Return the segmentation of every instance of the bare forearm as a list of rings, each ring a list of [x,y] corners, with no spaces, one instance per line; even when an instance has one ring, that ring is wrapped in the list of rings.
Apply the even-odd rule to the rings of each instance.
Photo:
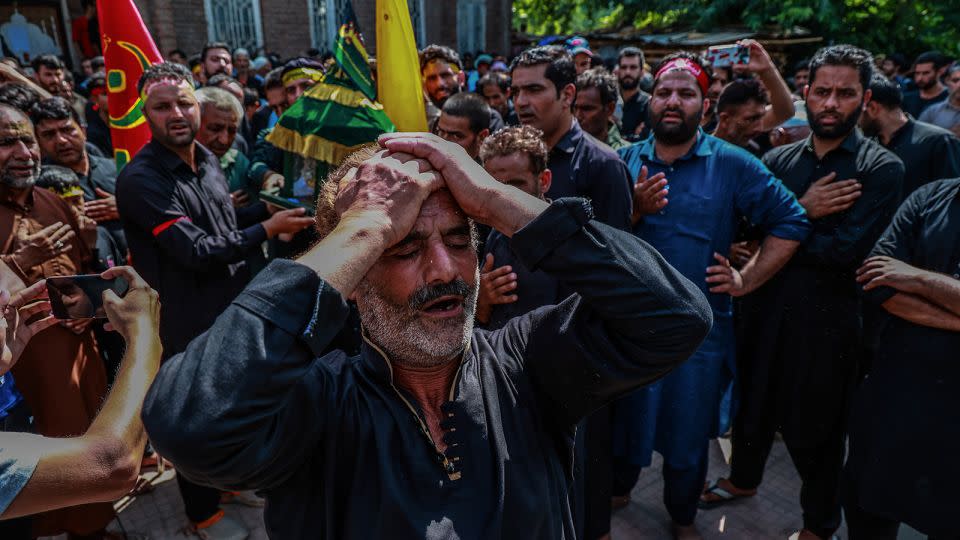
[[[768,131],[777,127],[793,116],[795,112],[795,108],[792,94],[786,82],[775,69],[771,69],[759,74],[759,78],[767,89],[769,94],[770,105],[767,110],[763,118],[763,130]]]
[[[26,448],[40,459],[28,483],[1,517],[6,519],[74,505],[115,500],[134,487],[139,468],[139,464],[146,441],[146,436],[140,417],[141,404],[158,369],[162,350],[156,328],[145,328],[131,338],[114,386],[100,413],[83,436],[74,438],[50,438],[27,434],[5,433],[5,448]],[[78,468],[77,463],[86,464]]]
[[[509,237],[522,228],[549,207],[548,202],[506,185],[491,186],[488,191],[487,202],[483,207],[483,215],[474,216],[477,220],[489,225]]]
[[[771,235],[765,238],[758,251],[747,263],[740,272],[742,277],[745,293],[752,292],[764,284],[784,266],[798,249],[800,243],[796,241],[783,239]]]
[[[929,302],[942,308],[960,317],[960,280],[941,274],[933,272],[923,272],[910,288],[910,292],[916,294]]]
[[[332,232],[296,261],[315,271],[320,278],[341,293],[344,298],[349,297],[363,277],[388,246],[384,235],[375,224],[362,222],[364,219],[355,219],[345,216]]]
[[[960,316],[913,294],[899,292],[882,304],[883,309],[896,316],[919,325],[952,331],[960,331]]]

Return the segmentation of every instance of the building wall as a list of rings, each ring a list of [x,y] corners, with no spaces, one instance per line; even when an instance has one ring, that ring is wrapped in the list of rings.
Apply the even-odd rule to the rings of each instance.
[[[134,0],[163,54],[175,48],[183,49],[188,55],[198,53],[207,39],[207,24],[203,0]],[[307,0],[259,0],[264,42],[266,49],[288,58],[311,47]],[[425,42],[457,47],[457,25],[456,2],[452,0],[424,0]],[[487,0],[486,48],[504,53],[509,51],[510,38],[511,0]],[[375,0],[353,0],[353,7],[364,33],[368,50],[375,55]]]

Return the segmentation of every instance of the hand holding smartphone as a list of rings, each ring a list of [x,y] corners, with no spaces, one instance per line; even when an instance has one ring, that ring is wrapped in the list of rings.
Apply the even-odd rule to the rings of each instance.
[[[53,314],[58,319],[64,320],[98,318],[103,319],[107,317],[103,307],[103,293],[110,289],[121,298],[125,295],[129,287],[127,280],[119,276],[108,280],[98,275],[87,275],[63,276],[47,278],[46,285]]]
[[[727,44],[725,45],[718,45],[709,47],[707,53],[707,59],[713,67],[730,67],[734,65],[745,65],[750,63],[750,50],[748,46],[733,44]]]

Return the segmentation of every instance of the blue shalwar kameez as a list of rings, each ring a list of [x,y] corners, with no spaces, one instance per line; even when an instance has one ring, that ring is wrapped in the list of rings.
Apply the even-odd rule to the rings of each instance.
[[[647,216],[634,228],[634,233],[657,249],[669,263],[704,291],[713,309],[714,325],[705,341],[689,360],[658,382],[621,399],[614,405],[614,437],[615,477],[627,476],[630,488],[641,468],[650,465],[653,450],[664,456],[665,503],[675,522],[684,526],[692,523],[706,474],[708,442],[726,429],[732,416],[729,392],[735,377],[734,332],[731,296],[708,292],[706,268],[716,264],[713,253],[727,254],[735,236],[738,216],[743,216],[768,234],[788,240],[804,241],[811,227],[794,195],[756,158],[739,148],[700,131],[696,142],[687,155],[668,165],[655,157],[653,137],[620,152],[634,179],[645,164],[651,176],[663,171],[668,181],[668,205],[657,214]]]

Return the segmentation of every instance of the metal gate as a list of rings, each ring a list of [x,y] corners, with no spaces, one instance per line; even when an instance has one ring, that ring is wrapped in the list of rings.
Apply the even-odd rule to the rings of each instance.
[[[262,25],[260,15],[260,0],[205,0],[205,10],[208,26],[208,38],[212,41],[223,41],[234,47],[245,47],[253,54],[263,45]]]

